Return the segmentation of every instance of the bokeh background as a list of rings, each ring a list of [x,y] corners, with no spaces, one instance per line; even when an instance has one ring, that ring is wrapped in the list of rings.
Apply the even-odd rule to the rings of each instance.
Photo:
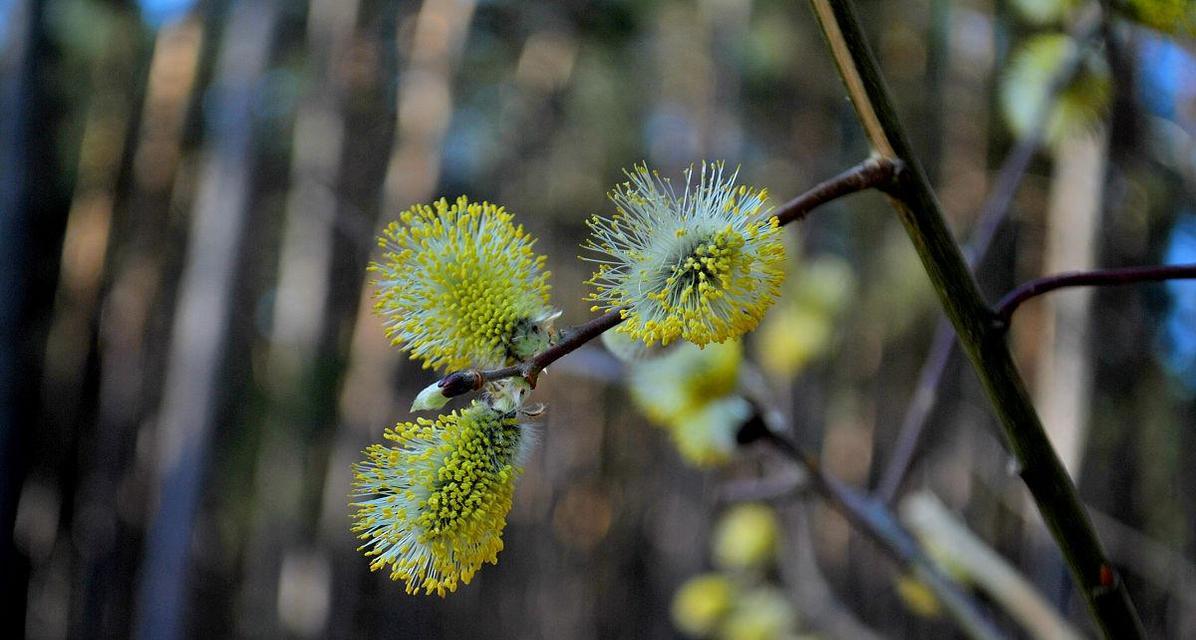
[[[723,159],[779,202],[863,159],[868,149],[806,3],[771,0],[610,0],[543,3],[506,0],[2,0],[0,18],[0,636],[47,639],[129,637],[674,638],[669,607],[678,584],[709,567],[710,526],[729,495],[781,468],[755,451],[718,470],[693,470],[628,401],[619,364],[596,345],[573,354],[545,375],[535,397],[548,405],[536,449],[521,480],[499,563],[450,598],[414,597],[366,565],[349,530],[350,465],[434,378],[388,346],[370,306],[366,269],[379,226],[413,203],[464,194],[505,204],[540,241],[566,325],[592,316],[582,299],[590,267],[577,258],[588,214],[608,212],[605,192],[641,159],[669,176],[702,159]],[[1011,340],[1044,417],[1153,636],[1179,638],[1196,635],[1196,285],[1168,284],[1061,294],[1020,310]],[[1191,43],[1115,17],[1098,36],[1108,99],[1039,153],[978,276],[990,300],[1024,279],[1064,269],[1192,261],[1196,256],[1196,64]],[[830,205],[790,232],[794,294],[772,312],[786,322],[748,337],[748,348],[800,440],[820,454],[828,471],[861,488],[875,485],[891,451],[939,316],[936,300],[901,228],[879,195],[864,193]],[[1014,139],[1009,114],[1033,101],[1035,76],[1009,75],[1023,42],[1066,28],[1080,2],[1031,2],[1046,18],[1000,0],[860,0],[858,8],[911,136],[960,238],[965,238]],[[1091,633],[1064,567],[1014,474],[973,373],[956,357],[950,362],[904,492],[931,491],[1034,583],[1048,602]],[[817,499],[780,501],[785,531],[779,575],[808,631],[832,637],[953,637],[950,621],[916,615],[894,587],[899,570]]]

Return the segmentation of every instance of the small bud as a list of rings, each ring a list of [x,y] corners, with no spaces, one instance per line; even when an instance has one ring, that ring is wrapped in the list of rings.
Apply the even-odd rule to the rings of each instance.
[[[483,376],[479,371],[472,369],[468,370],[455,372],[447,376],[436,383],[441,389],[442,394],[449,398],[455,397],[473,391],[480,389],[483,383]]]
[[[444,394],[444,390],[439,381],[423,389],[416,397],[410,409],[412,412],[434,410],[442,408],[448,402],[450,398]]]
[[[561,315],[561,311],[546,311],[534,317],[522,319],[517,322],[510,336],[509,352],[519,361],[526,361],[549,347],[556,342],[558,332],[554,326],[555,320]]]

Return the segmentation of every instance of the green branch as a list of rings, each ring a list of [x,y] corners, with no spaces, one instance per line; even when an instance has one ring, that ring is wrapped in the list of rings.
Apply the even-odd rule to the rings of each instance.
[[[877,153],[902,162],[903,170],[887,193],[918,254],[1001,423],[1023,479],[1059,547],[1092,614],[1105,636],[1117,638],[1142,638],[1144,632],[1128,593],[1106,556],[1073,485],[1049,441],[990,309],[985,303],[957,245],[947,227],[939,203],[903,132],[874,58],[863,35],[850,0],[810,0],[869,140]]]

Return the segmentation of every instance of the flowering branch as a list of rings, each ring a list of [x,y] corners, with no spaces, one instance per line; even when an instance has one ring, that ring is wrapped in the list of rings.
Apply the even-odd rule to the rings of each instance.
[[[1018,286],[1001,299],[996,306],[995,321],[999,330],[1007,331],[1013,314],[1021,304],[1030,299],[1061,288],[1088,286],[1111,286],[1184,279],[1196,279],[1196,265],[1175,265],[1119,268],[1081,272],[1073,272],[1050,275],[1030,281]]]
[[[1126,588],[1109,561],[1071,481],[1045,433],[1001,332],[992,322],[993,312],[985,303],[960,250],[947,227],[940,204],[911,149],[850,0],[811,0],[812,7],[826,38],[843,81],[872,146],[879,154],[902,160],[906,166],[887,193],[917,252],[1003,427],[1012,453],[1019,463],[1021,475],[1060,550],[1091,613],[1106,637],[1142,638],[1145,633]]]
[[[888,508],[823,473],[815,458],[767,429],[758,413],[739,433],[756,433],[750,439],[767,439],[815,478],[811,485],[913,574],[930,586],[970,635],[984,640],[1001,636],[973,603],[931,564],[913,537],[903,530]],[[411,243],[430,246],[420,259],[434,267],[459,249],[457,237],[444,233],[447,219],[454,225],[477,225],[478,236],[503,239],[508,244],[523,237],[501,210],[461,200],[452,209],[445,200],[404,215],[406,227],[392,226],[386,238],[392,260],[374,267],[387,281],[383,309],[393,317],[390,327],[399,337],[418,336],[428,329],[412,317],[428,310],[405,296],[412,288],[426,283],[402,280],[410,271],[393,265]],[[416,408],[439,408],[447,398],[472,392],[497,379],[520,378],[533,387],[544,368],[634,315],[631,307],[619,304],[603,315],[562,333],[559,340],[544,348],[547,318],[516,334],[508,353],[520,364],[487,370],[471,369],[450,373],[416,397]],[[370,459],[359,466],[355,488],[361,496],[384,495],[391,490],[390,470],[409,467],[414,461],[403,456],[419,457],[430,432],[440,434],[457,457],[464,457],[476,449],[471,440],[480,425],[493,432],[495,420],[508,420],[507,414],[486,403],[474,403],[469,409],[437,419],[403,423],[385,436],[403,446],[397,448],[378,445],[367,452]],[[408,522],[378,511],[377,500],[360,501],[355,527],[377,558],[372,564],[373,569],[391,565],[392,578],[408,580],[408,590],[442,593],[455,590],[459,581],[467,581],[476,570],[474,555],[446,571],[412,571],[422,566],[420,558],[398,561],[391,541],[411,530]],[[772,214],[777,219],[762,226],[774,234],[777,226],[800,220],[819,205],[868,188],[893,189],[902,166],[897,160],[874,156],[788,201]],[[427,347],[416,353],[435,363],[477,354],[491,355],[496,342],[490,334],[468,334],[450,353]],[[703,268],[718,276],[717,263],[745,242],[741,235],[739,243],[703,245],[686,267],[702,274],[696,280],[709,278]],[[532,257],[526,250],[519,268],[534,272],[543,259]],[[519,352],[541,338],[539,353]],[[783,254],[759,254],[755,258],[783,260]],[[631,177],[642,180],[649,174],[644,166]],[[714,212],[731,208],[724,202],[714,201]],[[504,497],[493,504],[503,511],[510,506]],[[492,535],[502,528],[488,525],[481,534]],[[454,536],[468,532],[449,529],[439,536]],[[717,166],[714,181],[721,183],[721,165]],[[760,227],[744,227],[747,233],[756,233]],[[499,443],[511,444],[518,440],[499,438]],[[461,537],[451,538],[451,542],[465,546]],[[530,294],[540,293],[535,280]],[[494,481],[495,487],[510,487],[504,482]],[[703,291],[706,284],[686,291]],[[762,206],[762,197],[749,205]],[[426,549],[416,548],[411,553],[425,553]],[[502,403],[506,397],[489,398]],[[609,251],[611,244],[596,248]],[[654,189],[653,182],[640,187]],[[499,539],[487,536],[488,544]]]
[[[500,368],[486,370],[470,369],[452,372],[436,383],[442,397],[449,398],[480,390],[486,383],[520,376],[534,388],[540,374],[547,366],[619,324],[625,319],[622,309],[614,309],[581,325],[562,331],[563,337],[555,344],[522,363]],[[873,188],[885,189],[893,183],[900,171],[901,162],[882,157],[872,157],[825,181],[777,207],[772,213],[781,226],[804,219],[813,209],[846,195]]]

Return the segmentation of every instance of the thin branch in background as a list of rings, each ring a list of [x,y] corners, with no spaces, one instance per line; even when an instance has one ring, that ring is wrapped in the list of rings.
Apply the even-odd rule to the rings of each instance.
[[[740,434],[741,441],[759,439],[770,445],[807,472],[810,488],[821,496],[837,511],[875,543],[883,551],[929,587],[966,634],[972,638],[1000,638],[1005,637],[958,585],[940,571],[918,543],[903,527],[886,505],[855,490],[824,471],[816,458],[792,441],[768,428],[759,418],[744,427]]]
[[[788,537],[786,541],[786,553],[781,554],[779,565],[780,577],[797,605],[805,625],[812,631],[818,632],[826,637],[856,640],[880,640],[883,636],[859,620],[838,597],[820,568],[816,550],[811,504],[803,502],[797,502],[780,511]]]
[[[1048,123],[1059,95],[1077,73],[1090,44],[1099,31],[1100,23],[1099,3],[1092,3],[1082,13],[1071,30],[1072,36],[1079,45],[1071,50],[1048,84],[1036,109],[1031,130],[1021,137],[1002,163],[988,196],[980,208],[969,242],[963,250],[965,261],[975,271],[984,260],[997,234],[1009,216],[1016,193],[1034,158],[1044,142]],[[956,347],[955,331],[949,320],[941,317],[936,325],[930,348],[924,364],[920,371],[913,396],[906,410],[891,454],[875,490],[875,496],[892,505],[910,469],[924,430],[938,398],[938,390]]]
[[[995,551],[979,538],[934,496],[928,493],[916,493],[903,500],[901,508],[902,521],[910,528],[925,547],[935,550],[937,560],[962,572],[964,579],[982,589],[1028,632],[1031,637],[1043,640],[1079,640],[1084,637],[1055,610],[1032,584]]]
[[[996,306],[994,321],[1000,331],[1007,331],[1013,314],[1021,304],[1033,298],[1061,288],[1099,286],[1112,286],[1185,279],[1196,279],[1196,265],[1171,265],[1163,266],[1130,267],[1082,272],[1074,272],[1050,275],[1023,283],[1004,296]]]
[[[906,408],[894,446],[874,492],[876,498],[887,504],[893,503],[910,469],[923,433],[937,401],[941,384],[956,348],[955,330],[948,319],[939,318],[928,354],[919,374],[914,394]]]
[[[1145,632],[1123,582],[1109,561],[1071,481],[1048,438],[1001,333],[992,325],[992,311],[986,304],[958,246],[947,227],[940,205],[908,141],[850,0],[810,0],[849,95],[872,146],[880,153],[900,159],[907,165],[898,177],[898,185],[888,191],[890,201],[908,234],[1004,429],[1010,450],[1019,462],[1021,475],[1060,550],[1093,617],[1107,637],[1142,638]]]
[[[736,480],[727,482],[720,486],[717,497],[720,502],[729,503],[779,500],[793,497],[802,493],[808,486],[805,470],[796,468],[793,472],[784,474],[776,473],[765,476],[743,480]]]
[[[522,377],[534,388],[540,372],[557,360],[574,351],[624,320],[622,309],[614,309],[581,325],[565,330],[559,342],[525,362],[501,368],[488,370],[469,369],[450,373],[437,383],[445,397],[451,398],[482,389],[485,383],[515,377]],[[781,205],[772,212],[782,226],[805,218],[813,209],[846,195],[874,188],[883,189],[891,184],[900,171],[900,163],[886,158],[872,157],[821,183]]]

